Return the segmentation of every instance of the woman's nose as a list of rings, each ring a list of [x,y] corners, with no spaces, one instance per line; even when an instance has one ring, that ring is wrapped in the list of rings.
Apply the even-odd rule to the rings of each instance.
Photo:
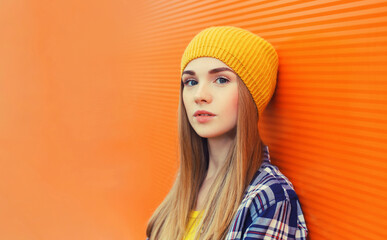
[[[212,101],[212,97],[210,91],[209,92],[209,87],[205,84],[201,84],[199,83],[195,93],[194,98],[196,103],[206,102],[208,103]]]

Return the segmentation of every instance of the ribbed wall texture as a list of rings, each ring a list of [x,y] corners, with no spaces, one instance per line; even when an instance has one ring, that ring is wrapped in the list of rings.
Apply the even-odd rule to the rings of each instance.
[[[280,60],[278,85],[272,101],[265,112],[260,127],[262,137],[269,146],[273,160],[294,184],[305,213],[311,239],[386,239],[387,217],[387,143],[387,82],[386,78],[387,50],[387,1],[331,1],[149,1],[143,21],[145,25],[140,34],[144,45],[138,65],[144,71],[137,74],[141,80],[133,84],[132,93],[142,101],[137,104],[144,122],[149,117],[158,117],[155,122],[148,119],[152,134],[149,140],[152,151],[152,160],[147,161],[152,172],[152,180],[158,183],[158,188],[147,192],[153,198],[144,206],[150,216],[155,207],[160,203],[171,186],[176,168],[176,117],[179,83],[179,64],[184,49],[193,36],[201,30],[212,25],[230,25],[245,28],[261,36],[273,44],[277,50]]]

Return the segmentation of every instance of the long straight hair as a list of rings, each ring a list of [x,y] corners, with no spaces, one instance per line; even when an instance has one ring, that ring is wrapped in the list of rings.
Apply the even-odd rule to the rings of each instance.
[[[195,238],[219,240],[225,238],[229,227],[237,211],[246,189],[262,162],[262,143],[258,129],[258,111],[249,91],[238,75],[238,110],[237,125],[234,131],[235,135],[234,140],[230,148],[224,164],[215,178],[206,197],[204,210]],[[209,163],[209,155],[207,143],[207,138],[200,137],[190,125],[182,97],[184,85],[181,83],[178,111],[178,121],[179,153],[180,165],[176,179],[170,191],[149,220],[146,233],[150,240],[158,240],[183,239],[187,230],[190,211],[194,209],[200,188],[205,179]]]

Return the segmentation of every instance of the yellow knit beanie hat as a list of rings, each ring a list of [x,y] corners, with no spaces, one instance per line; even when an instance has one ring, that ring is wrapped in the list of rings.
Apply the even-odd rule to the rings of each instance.
[[[269,102],[274,92],[276,84],[278,64],[278,56],[273,46],[265,40],[249,31],[244,29],[232,26],[212,26],[201,31],[190,41],[183,54],[181,62],[181,74],[188,63],[192,60],[201,57],[213,57],[219,59],[235,71],[245,84],[249,90],[255,102],[260,117],[263,111]]]

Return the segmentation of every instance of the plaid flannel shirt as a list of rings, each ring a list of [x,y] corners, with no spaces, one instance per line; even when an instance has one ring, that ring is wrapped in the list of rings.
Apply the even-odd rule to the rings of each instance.
[[[281,173],[277,167],[271,164],[268,146],[264,146],[264,150],[263,163],[246,190],[244,197],[233,220],[232,221],[225,240],[273,239],[280,240],[290,239],[305,240],[308,233],[303,213],[297,196],[294,190],[292,183]]]
[[[244,197],[231,224],[225,239],[228,240],[243,240],[262,239],[267,240],[271,239],[282,240],[294,239],[299,240],[306,240],[308,232],[301,206],[292,184],[279,170],[277,167],[271,164],[268,146],[264,146],[262,165],[245,191]]]

